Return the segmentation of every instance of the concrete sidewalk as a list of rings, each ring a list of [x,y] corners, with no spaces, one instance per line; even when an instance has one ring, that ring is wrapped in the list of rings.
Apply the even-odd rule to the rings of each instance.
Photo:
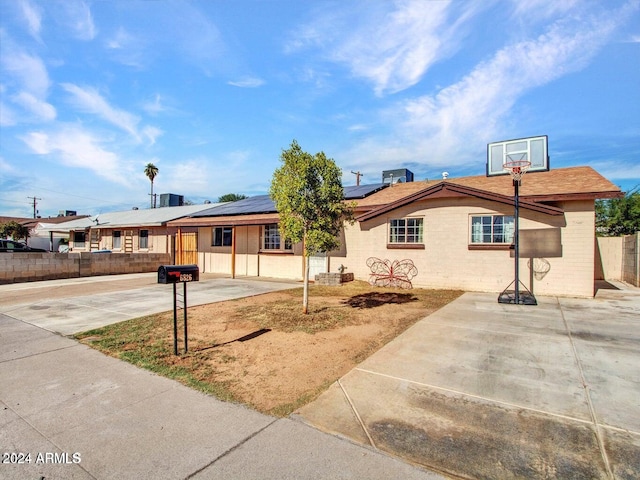
[[[0,465],[0,478],[5,479],[187,479],[316,479],[387,478],[434,479],[439,477],[369,448],[365,448],[289,419],[279,419],[263,415],[238,405],[226,403],[102,354],[72,340],[0,314],[0,453],[3,461]]]
[[[501,305],[494,294],[468,293],[418,323],[349,372],[317,400],[299,410],[296,417],[323,430],[399,456],[417,464],[463,478],[509,478],[564,479],[603,478],[640,479],[640,290],[621,286],[622,290],[603,291],[594,299],[574,299],[538,298],[538,306]]]

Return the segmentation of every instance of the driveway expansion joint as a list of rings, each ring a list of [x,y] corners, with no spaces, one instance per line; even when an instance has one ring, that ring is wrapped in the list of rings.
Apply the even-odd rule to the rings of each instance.
[[[245,444],[250,440],[255,437],[268,428],[273,425],[280,419],[274,418],[273,420],[263,427],[257,430],[244,438],[227,450],[199,469],[193,472],[187,476],[184,480],[188,480],[194,477],[208,468],[212,466],[217,462],[241,447]]]
[[[587,402],[594,427],[595,434],[597,439],[599,449],[609,478],[614,479],[614,476],[602,436],[601,429],[592,401],[589,387],[587,383],[582,364],[579,356],[567,321],[564,312],[561,302],[556,298],[558,306],[571,346],[581,379]]]

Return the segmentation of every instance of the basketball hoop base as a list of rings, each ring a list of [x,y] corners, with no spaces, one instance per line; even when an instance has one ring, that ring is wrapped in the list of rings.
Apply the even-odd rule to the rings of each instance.
[[[513,281],[504,291],[499,294],[498,299],[498,303],[507,304],[533,305],[537,305],[537,301],[535,297],[525,286],[521,284],[522,288],[518,292],[518,302],[516,302],[516,294],[515,290],[508,290],[514,283]]]

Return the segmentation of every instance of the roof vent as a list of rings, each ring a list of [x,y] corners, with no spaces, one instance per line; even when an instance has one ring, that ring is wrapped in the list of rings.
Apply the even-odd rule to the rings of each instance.
[[[449,174],[449,172],[445,172],[447,171],[443,172],[442,173],[442,179],[445,180],[448,178]]]

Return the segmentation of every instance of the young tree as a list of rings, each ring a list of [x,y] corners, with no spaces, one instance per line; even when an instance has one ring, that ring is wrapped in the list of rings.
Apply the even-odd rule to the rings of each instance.
[[[15,240],[26,239],[29,237],[29,228],[15,221],[10,221],[6,223],[0,224],[0,238],[6,238],[10,237]]]
[[[151,185],[151,208],[154,208],[154,203],[153,186],[154,180],[157,175],[159,171],[159,169],[152,163],[148,163],[145,167],[144,172],[146,176],[150,179]]]
[[[283,165],[274,172],[269,193],[280,216],[279,228],[283,237],[295,243],[303,241],[305,265],[304,272],[303,314],[308,312],[309,257],[314,254],[334,250],[340,246],[339,235],[344,221],[353,222],[353,205],[344,203],[344,193],[341,181],[341,171],[332,159],[327,158],[323,152],[312,155],[302,150],[298,143],[294,140],[288,150],[283,150],[280,159]]]
[[[247,198],[245,195],[241,194],[228,193],[223,195],[218,198],[218,202],[222,203],[223,202],[231,202],[244,199]]]
[[[635,232],[640,231],[640,192],[631,190],[623,197],[596,201],[596,232],[598,236],[617,236],[634,234]]]

